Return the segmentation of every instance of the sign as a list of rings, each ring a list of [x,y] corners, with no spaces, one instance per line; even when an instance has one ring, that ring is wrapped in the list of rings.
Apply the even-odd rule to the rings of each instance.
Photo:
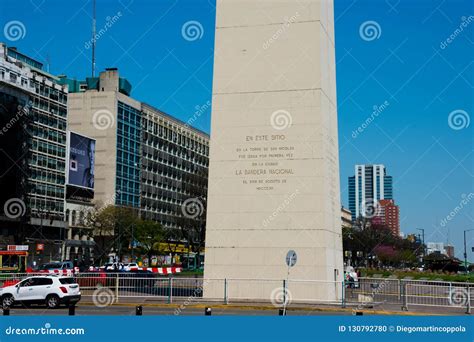
[[[39,251],[43,251],[44,249],[44,244],[37,244],[36,246],[36,250]]]
[[[7,251],[28,251],[29,247],[28,245],[7,245]]]
[[[67,184],[89,189],[94,189],[94,175],[95,153],[95,140],[78,134],[73,132],[68,132],[68,156],[67,179]]]
[[[296,264],[297,260],[297,255],[295,251],[293,250],[289,250],[286,256],[286,263],[288,267],[292,267]]]

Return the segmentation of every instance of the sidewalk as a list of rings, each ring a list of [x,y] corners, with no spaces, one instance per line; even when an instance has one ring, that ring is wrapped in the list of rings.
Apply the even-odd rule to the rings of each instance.
[[[372,303],[372,305],[361,305],[357,303],[347,303],[345,309],[341,305],[323,304],[290,304],[286,309],[290,311],[306,311],[310,315],[316,315],[320,312],[338,312],[345,313],[350,312],[354,313],[359,312],[363,314],[374,315],[403,315],[408,316],[431,315],[466,315],[464,308],[448,307],[410,306],[407,311],[403,311],[400,305],[396,304],[378,303]],[[175,300],[171,303],[167,303],[167,298],[131,298],[120,298],[118,302],[113,303],[114,306],[135,306],[139,305],[152,307],[173,308],[194,308],[203,309],[206,307],[234,310],[276,310],[280,307],[267,303],[233,302],[226,304],[219,302],[191,300]],[[94,305],[91,296],[84,296],[79,305]]]

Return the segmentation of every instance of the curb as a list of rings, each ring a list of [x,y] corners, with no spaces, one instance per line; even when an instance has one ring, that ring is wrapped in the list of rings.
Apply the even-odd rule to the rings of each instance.
[[[109,306],[130,307],[134,307],[138,305],[145,307],[170,308],[179,308],[183,307],[201,309],[208,307],[223,309],[250,310],[259,310],[263,311],[272,310],[278,310],[278,307],[273,306],[247,305],[221,304],[213,305],[212,303],[206,304],[192,304],[188,305],[180,304],[154,303],[114,303]],[[366,310],[368,309],[355,310],[348,308],[317,307],[288,307],[287,311],[302,311],[333,312],[361,312],[365,314],[378,315],[387,315],[410,316],[442,316],[442,314],[411,312],[376,310]],[[94,302],[81,302],[79,304],[87,306],[94,306]]]

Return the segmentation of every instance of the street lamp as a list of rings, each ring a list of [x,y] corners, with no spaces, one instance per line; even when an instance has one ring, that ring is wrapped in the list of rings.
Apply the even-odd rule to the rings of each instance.
[[[473,231],[474,229],[467,229],[469,230],[464,230],[464,261],[465,271],[466,275],[468,273],[467,260],[467,256],[466,239],[466,233],[470,231]]]

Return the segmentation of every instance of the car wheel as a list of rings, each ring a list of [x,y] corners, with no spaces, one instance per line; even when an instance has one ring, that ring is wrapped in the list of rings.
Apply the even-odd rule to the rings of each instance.
[[[2,298],[2,309],[7,309],[13,306],[14,300],[13,296],[11,295],[4,295]]]
[[[46,299],[46,303],[47,307],[51,309],[55,309],[55,308],[59,307],[60,301],[58,296],[54,294],[50,295],[48,295]]]

